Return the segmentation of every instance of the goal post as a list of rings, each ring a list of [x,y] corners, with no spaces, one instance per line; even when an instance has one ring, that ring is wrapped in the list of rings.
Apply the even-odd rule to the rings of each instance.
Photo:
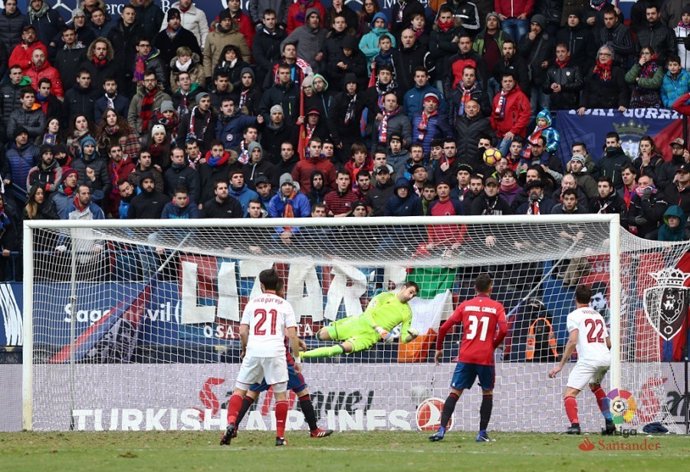
[[[226,402],[240,364],[238,323],[247,298],[260,292],[258,272],[274,266],[286,283],[286,295],[299,317],[299,333],[310,348],[325,345],[313,333],[333,320],[360,314],[372,298],[411,279],[420,285],[420,296],[412,302],[413,324],[422,335],[411,343],[378,344],[367,352],[304,363],[305,376],[321,422],[333,429],[431,429],[440,414],[438,399],[446,397],[458,347],[459,330],[446,337],[443,364],[434,366],[433,352],[439,325],[458,303],[473,295],[472,281],[482,270],[491,272],[495,281],[494,297],[505,304],[510,329],[504,345],[497,350],[496,404],[491,429],[506,431],[560,431],[565,424],[561,400],[571,362],[559,378],[551,381],[545,374],[562,352],[567,338],[565,318],[574,307],[574,286],[585,282],[596,288],[598,308],[609,322],[613,360],[604,390],[629,394],[628,414],[621,426],[638,427],[653,420],[673,424],[665,402],[675,366],[661,364],[660,304],[666,295],[652,274],[677,267],[688,243],[661,243],[639,239],[620,229],[618,215],[518,215],[493,217],[423,217],[185,220],[25,221],[24,228],[24,308],[23,425],[26,430],[70,430],[224,429]],[[265,402],[250,412],[241,429],[271,429],[273,422]],[[600,414],[587,391],[580,398],[582,422],[598,432]],[[479,417],[475,407],[456,410],[455,429],[475,430]],[[293,406],[289,428],[303,428],[301,413]],[[478,402],[476,386],[463,397],[463,402]],[[685,311],[690,304],[690,297],[684,295]]]

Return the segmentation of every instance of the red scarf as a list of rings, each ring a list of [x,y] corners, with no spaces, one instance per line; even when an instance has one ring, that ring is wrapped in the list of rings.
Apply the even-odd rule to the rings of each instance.
[[[612,62],[608,62],[607,64],[602,64],[597,58],[593,72],[600,80],[605,82],[611,80],[612,74],[611,69],[612,71]]]
[[[445,22],[440,21],[440,20],[441,19],[437,20],[437,25],[442,32],[448,32],[454,26],[454,22],[452,19]]]
[[[388,143],[387,137],[388,129],[388,120],[392,117],[396,116],[400,111],[399,107],[393,111],[389,112],[382,110],[383,115],[383,119],[381,121],[379,125],[379,143],[386,144]]]
[[[94,56],[92,59],[93,64],[98,67],[102,67],[106,65],[107,63],[107,59],[104,59],[100,60],[96,57]]]
[[[570,59],[566,59],[565,61],[561,61],[557,59],[556,60],[556,65],[561,69],[565,68],[569,63]]]
[[[144,80],[144,76],[146,68],[146,63],[148,56],[137,55],[135,64],[135,68],[133,76],[133,82],[139,82]]]
[[[80,212],[86,211],[85,210],[89,207],[87,206],[82,206],[79,200],[78,195],[76,195],[73,199],[73,203],[76,209]]]
[[[146,93],[143,98],[141,104],[141,110],[140,115],[142,122],[142,132],[146,131],[149,127],[149,123],[153,115],[153,108],[155,97],[158,91],[156,88],[151,91]]]
[[[509,93],[502,90],[500,92],[499,100],[496,107],[494,111],[495,115],[501,120],[505,118],[505,114],[507,102],[507,94]]]
[[[438,114],[437,109],[429,114],[422,110],[421,120],[418,126],[418,141],[420,142],[424,141],[428,128],[428,124],[430,119]]]

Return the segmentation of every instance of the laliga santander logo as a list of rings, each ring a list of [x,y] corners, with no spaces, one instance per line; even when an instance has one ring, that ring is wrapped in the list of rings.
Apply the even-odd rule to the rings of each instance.
[[[614,424],[618,425],[631,422],[635,416],[637,411],[637,403],[633,395],[629,391],[621,389],[612,389],[607,396],[610,401],[610,410],[612,414]]]
[[[444,400],[433,397],[423,400],[416,409],[416,418],[417,428],[421,431],[436,431],[440,425],[441,417],[441,413],[443,409]],[[453,425],[453,417],[451,416],[447,429],[447,430],[451,430]]]

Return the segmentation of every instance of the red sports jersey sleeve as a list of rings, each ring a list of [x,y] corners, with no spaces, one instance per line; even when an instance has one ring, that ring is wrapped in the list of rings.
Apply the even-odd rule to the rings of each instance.
[[[441,350],[445,334],[456,324],[461,323],[463,327],[463,332],[459,355],[457,361],[482,365],[494,365],[494,350],[505,338],[507,331],[507,326],[504,308],[502,304],[486,296],[480,295],[464,302],[458,306],[451,317],[441,326],[437,340],[437,350]]]

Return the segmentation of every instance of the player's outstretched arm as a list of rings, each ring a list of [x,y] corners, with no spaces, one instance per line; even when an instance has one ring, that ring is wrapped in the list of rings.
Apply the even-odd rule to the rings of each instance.
[[[563,368],[565,364],[569,361],[576,347],[579,333],[579,329],[573,329],[570,333],[569,339],[567,343],[561,359],[558,365],[551,370],[548,374],[550,378],[554,378]]]

